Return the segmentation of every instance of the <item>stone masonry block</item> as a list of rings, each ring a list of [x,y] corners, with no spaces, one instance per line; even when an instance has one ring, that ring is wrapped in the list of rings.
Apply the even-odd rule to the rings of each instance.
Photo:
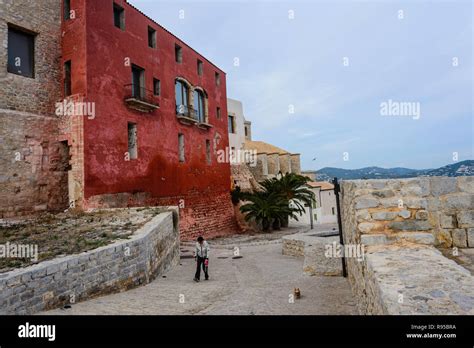
[[[473,248],[474,248],[474,228],[469,228],[467,231],[467,237],[468,247]]]
[[[474,210],[469,210],[467,211],[462,211],[457,213],[457,215],[458,227],[463,228],[469,228],[474,227]]]
[[[392,220],[396,218],[398,214],[398,212],[394,212],[383,211],[379,212],[376,212],[372,213],[372,218],[375,220]]]
[[[457,192],[458,189],[456,183],[456,178],[450,177],[431,177],[430,180],[431,192],[433,196],[439,196],[443,195]]]
[[[456,229],[452,230],[453,245],[457,247],[467,247],[467,235],[466,230],[462,229]]]
[[[389,222],[388,227],[394,230],[399,231],[418,231],[429,230],[432,228],[431,224],[427,221],[407,220],[405,221],[399,221]]]
[[[374,208],[378,206],[379,205],[379,201],[377,199],[373,198],[364,197],[360,197],[355,200],[356,202],[355,208],[357,209],[361,209]]]
[[[464,177],[458,177],[457,180],[458,186],[461,191],[469,193],[474,193],[474,177],[472,176],[466,176]]]
[[[455,225],[455,220],[453,215],[449,215],[443,214],[441,213],[439,217],[440,222],[440,226],[443,228],[454,228],[456,224]]]
[[[387,236],[383,234],[362,234],[360,240],[361,244],[366,245],[380,245],[387,244],[388,242]]]

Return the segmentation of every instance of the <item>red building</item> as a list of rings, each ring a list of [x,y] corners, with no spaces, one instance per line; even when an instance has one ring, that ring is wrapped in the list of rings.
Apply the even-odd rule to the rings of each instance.
[[[123,0],[71,0],[63,2],[62,47],[63,81],[65,101],[77,103],[74,116],[63,116],[61,140],[67,141],[70,148],[69,197],[71,204],[82,208],[154,205],[180,205],[180,223],[181,235],[187,238],[203,233],[207,236],[225,234],[237,229],[230,197],[230,163],[218,163],[216,152],[228,146],[226,95],[226,74],[178,38]],[[82,106],[82,115],[77,105]]]

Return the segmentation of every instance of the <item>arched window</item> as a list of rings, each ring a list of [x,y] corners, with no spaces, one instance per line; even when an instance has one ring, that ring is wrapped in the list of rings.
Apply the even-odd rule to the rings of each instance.
[[[176,80],[175,83],[175,93],[176,103],[177,113],[180,114],[187,114],[188,112],[188,108],[189,102],[188,98],[189,92],[189,88],[186,83],[180,80]]]
[[[194,93],[194,108],[196,111],[196,115],[199,122],[205,122],[205,111],[204,96],[203,92],[195,88]]]

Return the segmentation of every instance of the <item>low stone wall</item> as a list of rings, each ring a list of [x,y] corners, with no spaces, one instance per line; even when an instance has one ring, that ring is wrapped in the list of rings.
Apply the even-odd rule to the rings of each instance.
[[[349,280],[353,290],[358,299],[361,313],[370,314],[406,314],[410,313],[439,314],[472,314],[474,299],[472,277],[468,271],[443,255],[432,246],[453,247],[474,247],[474,214],[474,177],[427,177],[423,178],[388,180],[363,180],[343,181],[342,186],[342,225],[345,244],[363,244],[367,248],[365,259],[361,262],[354,258],[346,259]],[[443,295],[436,291],[436,287],[443,289]],[[463,283],[457,288],[457,280]]]
[[[290,256],[302,257],[304,256],[305,240],[302,236],[294,235],[290,235],[292,236],[284,236],[282,239],[282,254]]]
[[[22,269],[18,269],[8,273],[0,274],[0,314],[31,314],[41,311],[60,307],[101,295],[123,291],[150,282],[158,275],[179,263],[179,235],[176,213],[173,219],[173,212],[164,212],[155,217],[132,235],[130,239],[123,241],[118,241],[112,244],[83,253],[55,259]]]
[[[358,298],[358,309],[361,314],[390,315],[414,315],[418,314],[455,315],[474,315],[474,280],[469,271],[441,254],[438,250],[430,246],[411,245],[410,247],[390,245],[382,247],[369,247],[363,262],[358,263],[359,277],[353,277],[353,268],[349,271],[355,293]]]
[[[331,246],[331,252],[336,245],[339,246],[339,236],[334,235],[335,231],[311,231],[289,235],[282,237],[282,253],[289,256],[304,257],[303,266],[303,272],[308,275],[313,276],[342,276],[342,265],[341,258],[336,255],[327,255],[327,249]]]
[[[339,236],[332,236],[328,237],[314,237],[310,244],[306,245],[304,251],[304,255],[303,272],[308,275],[315,276],[342,276],[342,262],[340,257],[338,257],[327,255],[327,249],[329,245],[339,245]]]

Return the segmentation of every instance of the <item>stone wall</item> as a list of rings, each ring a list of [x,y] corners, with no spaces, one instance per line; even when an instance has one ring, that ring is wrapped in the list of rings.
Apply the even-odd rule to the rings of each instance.
[[[68,145],[58,141],[58,123],[55,114],[55,103],[61,100],[61,72],[60,68],[61,50],[61,0],[40,1],[18,0],[3,0],[0,7],[0,163],[2,171],[0,178],[0,218],[27,214],[34,211],[64,209],[68,206],[67,189]],[[24,31],[35,34],[34,57],[34,77],[30,78],[7,72],[8,54],[8,28],[10,24]]]
[[[98,296],[127,290],[134,287],[148,283],[156,277],[179,263],[180,252],[179,245],[180,240],[177,225],[177,217],[173,217],[173,212],[166,212],[158,215],[140,229],[129,239],[76,255],[72,255],[43,262],[36,265],[6,273],[0,274],[0,314],[31,314],[41,311],[60,307],[73,302],[77,302]]]
[[[293,238],[286,238],[286,236],[282,238],[282,254],[290,256],[298,256],[296,257],[304,256],[305,241],[304,240],[300,240]]]
[[[57,119],[24,112],[0,109],[0,166],[1,170],[0,177],[0,218],[5,218],[27,214],[35,211],[58,210],[68,208],[68,172],[69,148],[67,144],[59,142],[49,136],[57,130]]]
[[[277,153],[271,153],[267,154],[267,159],[268,175],[270,176],[274,176],[278,174],[280,170],[279,154]]]
[[[7,109],[28,112],[43,115],[53,115],[55,110],[55,103],[61,99],[61,72],[60,68],[61,48],[61,0],[40,1],[20,0],[3,0],[0,7],[0,42],[2,46],[0,53],[0,109]],[[8,24],[12,24],[31,33],[36,33],[35,40],[35,47],[34,78],[25,77],[7,72],[8,52]]]
[[[107,194],[93,196],[86,201],[86,209],[92,208],[93,209],[116,208],[152,206],[179,206],[179,227],[181,240],[194,240],[201,235],[208,239],[214,237],[230,235],[240,232],[234,213],[234,209],[231,199],[229,191],[222,192],[190,191],[186,196],[182,196],[165,198],[153,197],[147,192]]]
[[[368,247],[363,261],[348,260],[348,270],[352,288],[358,300],[358,309],[361,314],[390,315],[474,315],[474,279],[470,272],[455,262],[443,256],[438,250],[431,246],[411,244],[412,245],[388,245],[382,248],[378,246],[372,246]],[[357,263],[359,272],[355,275],[353,265]]]
[[[233,187],[240,187],[242,192],[252,192],[257,189],[259,189],[259,185],[253,174],[251,170],[252,167],[245,164],[236,164],[231,166],[231,172],[233,183]]]
[[[279,154],[280,171],[283,173],[287,173],[291,172],[291,167],[290,154],[286,153],[287,154]]]
[[[404,240],[425,244],[432,244],[447,247],[474,247],[473,231],[474,225],[474,177],[467,176],[458,178],[448,177],[431,177],[395,180],[364,180],[344,181],[342,185],[342,210],[344,225],[344,232],[348,239],[357,243],[361,242],[366,245],[383,244]]]
[[[297,174],[301,174],[301,167],[300,158],[300,154],[290,154],[291,168],[291,172]]]
[[[472,314],[474,309],[474,286],[473,278],[467,270],[444,257],[434,246],[449,247],[459,247],[474,246],[471,237],[473,225],[474,191],[474,177],[427,177],[423,178],[392,180],[364,180],[342,181],[342,225],[345,244],[362,244],[366,246],[366,255],[363,261],[352,258],[346,258],[348,277],[354,293],[359,300],[359,311],[364,314]]]
[[[268,175],[268,161],[267,154],[265,153],[259,153],[258,155],[257,153],[256,165],[254,166],[248,166],[249,169],[256,181],[260,182],[266,179]]]

